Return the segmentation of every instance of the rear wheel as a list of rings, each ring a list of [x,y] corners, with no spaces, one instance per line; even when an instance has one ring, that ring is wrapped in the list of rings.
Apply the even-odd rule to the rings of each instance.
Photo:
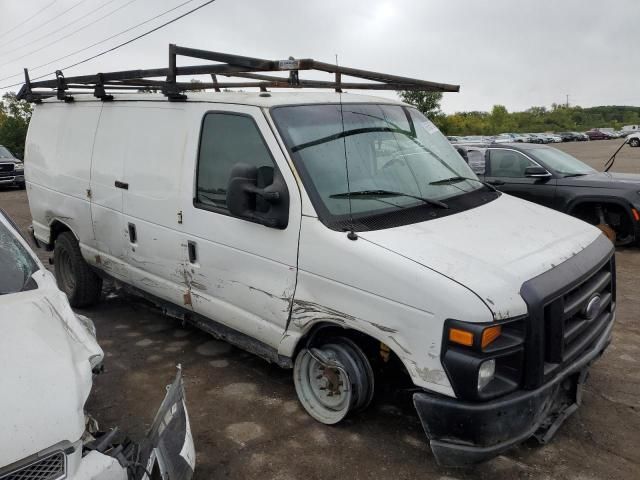
[[[361,349],[352,341],[346,338],[340,337],[329,340],[320,346],[303,349],[296,358],[294,366],[294,381],[299,400],[307,412],[315,419],[325,424],[336,424],[345,418],[349,413],[365,409],[372,400],[374,391],[374,375],[369,361]]]
[[[629,143],[632,147],[636,147],[640,146],[640,139],[636,138],[632,138],[629,142]]]
[[[84,307],[92,305],[99,301],[102,287],[102,279],[93,272],[82,256],[75,236],[70,232],[62,232],[55,241],[54,256],[55,274],[58,286],[67,296],[72,307]]]

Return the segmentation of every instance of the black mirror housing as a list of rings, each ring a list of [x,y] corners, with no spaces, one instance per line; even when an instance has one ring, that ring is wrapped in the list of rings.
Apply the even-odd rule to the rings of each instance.
[[[549,178],[552,176],[544,167],[538,166],[530,166],[525,168],[525,172],[524,173],[526,177],[541,178]]]
[[[246,219],[273,228],[284,229],[288,226],[289,206],[289,195],[284,179],[278,170],[262,167],[259,171],[257,167],[242,163],[238,163],[232,168],[227,188],[227,207],[233,216]]]

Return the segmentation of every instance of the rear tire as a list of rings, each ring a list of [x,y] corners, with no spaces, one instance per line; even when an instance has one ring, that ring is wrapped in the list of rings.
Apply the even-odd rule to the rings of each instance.
[[[368,359],[361,349],[352,341],[343,337],[331,339],[319,346],[302,349],[296,358],[293,371],[295,387],[300,401],[307,413],[320,422],[329,425],[340,423],[349,413],[364,410],[371,402],[374,392],[374,374]],[[337,367],[327,367],[317,360],[322,358],[333,362]]]
[[[635,147],[639,147],[640,145],[640,139],[634,138],[629,141],[630,146]]]
[[[55,274],[58,286],[66,295],[72,307],[82,308],[96,304],[100,299],[102,287],[102,279],[93,272],[82,256],[77,240],[71,232],[63,232],[56,238],[54,250],[54,258]]]

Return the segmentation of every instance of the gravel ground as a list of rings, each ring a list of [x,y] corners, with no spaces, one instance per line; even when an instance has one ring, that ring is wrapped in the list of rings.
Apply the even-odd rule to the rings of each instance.
[[[336,427],[325,427],[309,418],[298,404],[290,373],[163,316],[136,299],[108,291],[101,305],[81,312],[95,320],[100,342],[106,353],[106,372],[97,378],[87,408],[104,427],[117,425],[134,438],[142,438],[179,363],[184,366],[187,398],[198,458],[195,478],[272,479],[368,478],[501,479],[525,478],[546,479],[640,479],[640,328],[638,324],[640,274],[640,251],[634,247],[617,252],[618,278],[618,314],[612,345],[592,369],[581,408],[565,423],[551,443],[543,447],[528,443],[474,469],[442,469],[435,464],[416,415],[404,397],[378,398],[368,411]],[[608,141],[566,144],[558,146],[599,169],[621,141]],[[25,231],[31,220],[25,191],[0,190],[0,204]],[[640,173],[640,148],[624,147],[613,171]]]

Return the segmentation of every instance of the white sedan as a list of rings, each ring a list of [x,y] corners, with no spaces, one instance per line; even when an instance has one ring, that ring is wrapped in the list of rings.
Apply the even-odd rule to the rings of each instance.
[[[0,479],[28,479],[108,480],[149,479],[153,472],[164,480],[187,480],[191,478],[195,463],[195,454],[184,398],[184,390],[180,371],[170,387],[147,437],[139,444],[116,440],[115,430],[101,433],[94,419],[84,413],[84,405],[92,387],[93,375],[100,370],[104,355],[96,340],[94,325],[90,319],[76,315],[70,307],[66,297],[58,288],[52,274],[44,268],[16,227],[0,209],[0,358],[0,377],[2,381],[0,428]]]

